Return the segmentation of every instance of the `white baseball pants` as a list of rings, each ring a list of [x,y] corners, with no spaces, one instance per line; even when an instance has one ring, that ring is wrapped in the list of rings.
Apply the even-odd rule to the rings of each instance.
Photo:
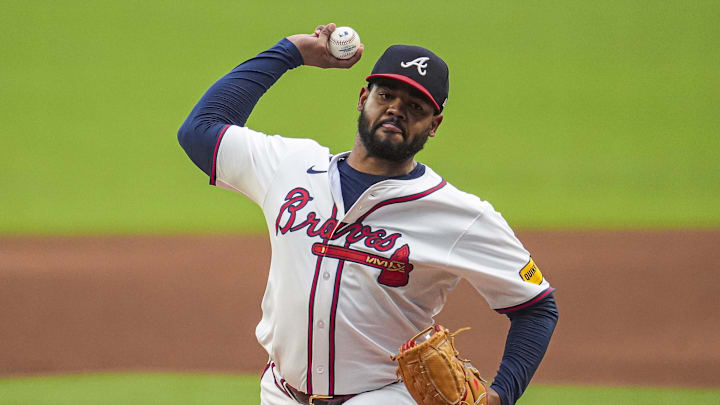
[[[352,398],[344,403],[346,405],[373,405],[382,404],[405,405],[417,405],[410,395],[403,383],[399,382],[376,390],[362,393]],[[299,405],[296,401],[289,397],[280,383],[282,378],[274,367],[268,367],[261,379],[261,405]]]

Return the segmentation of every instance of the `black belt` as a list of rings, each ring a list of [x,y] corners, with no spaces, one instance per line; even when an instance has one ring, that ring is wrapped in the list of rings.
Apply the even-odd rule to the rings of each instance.
[[[356,395],[357,394],[337,395],[330,396],[322,395],[310,395],[300,391],[285,383],[284,386],[297,402],[306,405],[340,405]]]

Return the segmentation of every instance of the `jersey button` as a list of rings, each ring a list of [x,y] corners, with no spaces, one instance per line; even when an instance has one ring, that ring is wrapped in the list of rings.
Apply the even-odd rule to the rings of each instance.
[[[324,367],[322,366],[318,366],[316,369],[317,373],[322,374],[324,373]]]
[[[330,276],[329,272],[324,272],[323,274],[323,278],[324,280],[328,280],[330,277]]]
[[[320,328],[324,328],[325,324],[324,321],[321,320],[317,322],[317,326]]]

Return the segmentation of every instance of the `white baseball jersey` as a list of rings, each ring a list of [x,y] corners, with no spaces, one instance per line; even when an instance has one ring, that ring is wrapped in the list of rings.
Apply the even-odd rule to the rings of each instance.
[[[503,312],[529,305],[550,293],[552,289],[505,221],[489,203],[455,188],[428,167],[421,177],[409,180],[386,180],[373,185],[363,193],[347,213],[344,208],[337,162],[349,153],[331,156],[329,150],[312,140],[268,136],[244,127],[228,126],[221,137],[214,159],[211,183],[244,194],[261,207],[269,230],[272,254],[267,286],[262,303],[263,316],[256,330],[257,338],[276,365],[279,373],[291,386],[311,394],[334,395],[357,393],[377,389],[396,381],[396,366],[390,357],[404,341],[433,323],[433,318],[443,307],[447,295],[463,277],[468,280],[496,311]]]

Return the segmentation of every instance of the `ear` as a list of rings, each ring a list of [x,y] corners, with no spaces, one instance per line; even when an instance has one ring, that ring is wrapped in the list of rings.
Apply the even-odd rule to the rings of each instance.
[[[439,115],[435,115],[432,117],[431,128],[429,135],[430,137],[434,137],[438,128],[442,122],[443,120],[443,115],[441,114],[437,114]]]
[[[358,111],[362,111],[362,110],[370,92],[367,86],[361,88],[357,105],[357,109]]]

